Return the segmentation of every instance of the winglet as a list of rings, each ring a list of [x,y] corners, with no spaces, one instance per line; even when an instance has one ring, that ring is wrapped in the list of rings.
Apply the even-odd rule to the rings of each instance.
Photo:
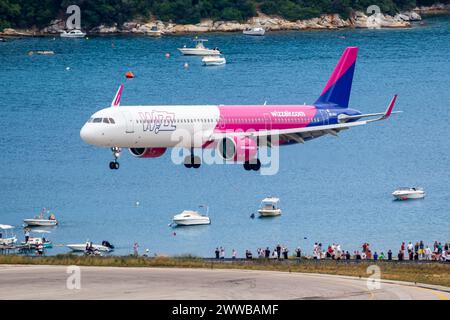
[[[403,111],[398,111],[394,112],[392,111],[397,98],[397,93],[392,99],[388,107],[384,113],[381,117],[375,119],[367,120],[367,123],[372,122],[388,119],[393,113],[400,113]],[[379,114],[371,114],[373,115],[368,115],[370,116],[374,116]]]
[[[111,107],[117,106],[116,107],[120,106],[120,101],[123,88],[123,84],[121,84],[115,95],[115,96],[111,104]]]
[[[390,103],[388,107],[385,112],[385,113],[380,120],[383,120],[389,118],[391,114],[395,103],[397,98],[397,94],[395,94]]]

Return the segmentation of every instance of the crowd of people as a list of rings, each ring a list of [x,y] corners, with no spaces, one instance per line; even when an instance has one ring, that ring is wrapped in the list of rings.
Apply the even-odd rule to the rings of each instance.
[[[423,241],[418,241],[414,244],[410,241],[406,246],[405,241],[401,243],[398,253],[394,255],[393,251],[390,248],[385,254],[384,250],[380,252],[372,250],[370,244],[366,242],[361,245],[361,250],[356,250],[351,253],[347,250],[343,250],[339,243],[334,243],[325,247],[319,242],[315,242],[312,249],[312,256],[303,256],[300,247],[297,247],[291,256],[295,258],[310,258],[318,260],[322,259],[341,260],[370,260],[374,261],[381,260],[396,260],[400,261],[407,260],[413,260],[417,261],[421,260],[436,261],[450,261],[450,242],[442,243],[435,240],[432,246],[425,245]],[[286,245],[277,244],[271,251],[270,247],[262,248],[257,248],[255,257],[250,249],[245,250],[245,258],[248,259],[258,258],[263,259],[272,259],[281,260],[289,258],[289,250]],[[215,259],[225,259],[225,250],[222,246],[215,249]],[[233,248],[231,252],[231,258],[235,260],[238,256],[236,249]]]
[[[289,250],[286,245],[277,244],[272,250],[268,247],[264,248],[257,248],[255,257],[250,249],[245,250],[245,258],[248,259],[258,258],[275,259],[281,260],[282,259],[289,259]],[[225,249],[222,247],[216,247],[215,252],[215,259],[225,259]],[[302,253],[301,248],[297,247],[294,252],[295,253],[295,257],[300,258],[302,257]],[[231,252],[231,259],[237,259],[237,251],[233,248]]]

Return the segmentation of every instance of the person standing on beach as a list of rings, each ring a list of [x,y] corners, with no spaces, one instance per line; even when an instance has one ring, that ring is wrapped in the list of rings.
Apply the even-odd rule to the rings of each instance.
[[[225,257],[225,251],[223,247],[221,247],[220,250],[220,259],[224,259]]]
[[[137,256],[139,255],[138,252],[139,245],[138,242],[135,242],[133,248],[134,252],[134,256],[138,257]]]
[[[278,259],[280,259],[281,255],[281,246],[279,243],[276,248],[277,256]]]
[[[238,252],[234,249],[232,249],[232,259],[236,259],[237,253]]]
[[[391,249],[389,249],[388,254],[388,261],[391,261],[392,259],[392,253]]]
[[[30,230],[29,228],[25,228],[24,233],[25,239],[25,243],[29,243],[28,242],[30,235]]]
[[[270,258],[270,251],[269,247],[266,247],[265,252],[265,258],[268,258],[266,259]]]
[[[215,254],[215,258],[218,259],[221,257],[218,255],[220,255],[220,251],[219,251],[218,247],[216,247]]]
[[[288,257],[288,253],[289,251],[287,247],[283,247],[283,253],[284,259],[286,259],[287,261]]]
[[[300,247],[297,247],[295,251],[296,252],[296,256],[299,260],[301,257],[301,251]]]

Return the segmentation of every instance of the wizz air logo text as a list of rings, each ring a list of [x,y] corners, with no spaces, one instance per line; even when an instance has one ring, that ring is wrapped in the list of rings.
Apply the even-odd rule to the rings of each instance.
[[[148,131],[153,132],[157,134],[161,131],[176,131],[175,118],[175,114],[173,113],[162,111],[153,111],[151,112],[138,112],[143,126],[143,132]]]

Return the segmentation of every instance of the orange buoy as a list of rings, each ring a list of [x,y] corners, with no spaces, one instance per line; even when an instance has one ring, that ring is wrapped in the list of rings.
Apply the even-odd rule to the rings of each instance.
[[[128,71],[125,76],[127,77],[125,78],[131,79],[129,78],[134,78],[134,74],[130,71]]]
[[[170,58],[170,53],[166,53],[165,56],[166,58]]]

